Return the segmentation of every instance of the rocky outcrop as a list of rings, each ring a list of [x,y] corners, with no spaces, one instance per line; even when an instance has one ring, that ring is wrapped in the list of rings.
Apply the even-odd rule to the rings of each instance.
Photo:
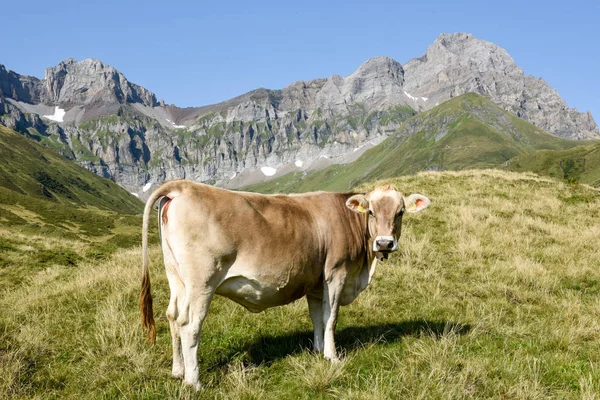
[[[153,107],[159,105],[153,93],[128,81],[123,74],[112,67],[94,59],[88,59],[78,62],[73,59],[67,59],[55,67],[47,68],[43,80],[33,77],[20,75],[12,71],[7,71],[4,66],[0,64],[0,97],[31,105],[57,106],[66,110],[76,107],[83,109],[92,109],[96,107],[105,107],[109,105],[138,103],[148,107]]]
[[[12,71],[7,71],[5,67],[0,64],[0,98],[8,98],[29,103],[37,103],[41,102],[42,82],[38,79],[34,77],[20,75]]]
[[[54,67],[46,69],[42,103],[59,106],[66,109],[76,106],[99,106],[105,103],[140,103],[146,106],[151,107],[158,105],[155,94],[137,85],[131,83],[118,71],[114,68],[94,59],[88,59],[78,62],[73,59],[67,59]]]
[[[421,110],[427,110],[451,98],[464,93],[473,92],[484,95],[506,110],[555,135],[575,139],[600,138],[598,127],[589,112],[583,113],[568,107],[566,103],[550,85],[542,79],[524,75],[524,73],[505,50],[489,42],[483,41],[465,33],[441,34],[428,49],[425,55],[411,60],[404,65],[405,77],[404,89],[413,96],[428,99],[419,104]]]

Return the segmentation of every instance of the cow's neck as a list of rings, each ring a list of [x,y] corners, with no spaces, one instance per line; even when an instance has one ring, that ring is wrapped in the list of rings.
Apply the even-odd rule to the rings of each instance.
[[[368,225],[368,221],[369,217],[368,213],[365,213],[364,219],[365,241],[367,243],[368,263],[371,264],[372,260],[375,259],[381,261],[388,258],[388,254],[380,252],[375,252],[371,249],[373,249],[373,243],[374,239],[371,235]]]

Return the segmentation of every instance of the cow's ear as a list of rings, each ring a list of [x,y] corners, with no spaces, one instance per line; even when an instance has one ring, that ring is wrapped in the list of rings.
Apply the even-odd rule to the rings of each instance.
[[[412,213],[416,213],[421,211],[429,206],[431,202],[429,198],[420,194],[412,194],[409,196],[404,198],[405,211]]]
[[[369,207],[369,203],[367,197],[362,194],[357,194],[349,198],[346,202],[346,206],[351,210],[357,213],[364,213],[368,212]]]

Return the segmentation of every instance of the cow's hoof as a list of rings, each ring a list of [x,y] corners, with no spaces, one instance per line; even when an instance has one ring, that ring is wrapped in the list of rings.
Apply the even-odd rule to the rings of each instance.
[[[325,358],[331,362],[333,364],[339,363],[341,361],[338,357],[334,355],[335,356],[325,356]]]
[[[179,380],[183,380],[184,376],[184,371],[182,370],[173,370],[172,373],[172,377]]]
[[[202,388],[201,384],[198,382],[188,382],[184,381],[183,383],[188,386],[192,388],[196,391],[200,391]]]

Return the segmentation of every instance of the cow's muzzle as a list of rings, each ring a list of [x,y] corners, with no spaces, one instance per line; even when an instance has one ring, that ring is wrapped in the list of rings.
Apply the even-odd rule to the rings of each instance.
[[[373,251],[378,252],[390,252],[398,250],[398,243],[396,239],[392,236],[377,236],[373,244]]]

